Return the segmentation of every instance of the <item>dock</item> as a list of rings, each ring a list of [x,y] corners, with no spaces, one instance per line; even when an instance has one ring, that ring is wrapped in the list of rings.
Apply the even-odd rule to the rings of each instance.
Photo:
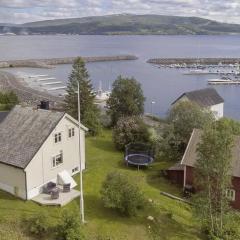
[[[30,78],[35,78],[44,77],[48,77],[48,75],[31,75],[27,77]]]
[[[62,82],[60,81],[56,81],[58,82],[51,82],[43,83],[40,85],[44,86],[53,85],[59,84],[62,84]]]
[[[49,91],[62,90],[68,88],[65,86],[59,86],[61,87],[48,88],[47,90]]]
[[[45,81],[52,80],[56,80],[56,78],[52,77],[48,77],[50,78],[45,78],[37,79],[37,81]]]

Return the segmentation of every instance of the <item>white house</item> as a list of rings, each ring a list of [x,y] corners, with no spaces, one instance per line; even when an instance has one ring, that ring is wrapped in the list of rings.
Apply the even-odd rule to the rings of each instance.
[[[219,95],[215,89],[211,88],[206,88],[204,89],[203,89],[187,92],[184,93],[171,104],[174,105],[182,101],[191,101],[198,104],[200,106],[207,109],[211,110],[214,114],[217,120],[223,117],[224,113],[224,102],[223,98]]]
[[[66,180],[71,181],[71,187],[74,187],[76,184],[71,176],[79,172],[80,161],[79,156],[79,135],[78,122],[66,113],[40,109],[35,109],[28,107],[16,106],[6,115],[0,119],[0,189],[1,189],[23,199],[31,199],[42,192],[42,188],[46,183],[53,182],[61,184]],[[85,132],[88,129],[81,125],[80,128],[80,150],[82,165],[85,169]]]

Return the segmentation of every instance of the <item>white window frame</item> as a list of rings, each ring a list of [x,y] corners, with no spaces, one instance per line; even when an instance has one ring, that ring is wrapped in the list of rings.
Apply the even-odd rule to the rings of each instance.
[[[51,162],[52,160],[52,168],[54,168],[58,167],[63,164],[63,154],[61,150],[60,153],[52,157]],[[61,158],[61,162],[59,163],[57,163],[57,159],[60,158]]]
[[[68,131],[68,137],[71,138],[75,136],[75,128],[69,128]]]
[[[76,167],[72,169],[72,174],[74,174],[74,173],[79,171],[79,167]]]
[[[235,201],[235,197],[236,191],[233,189],[227,189],[226,192],[226,197],[231,201]]]
[[[60,132],[56,133],[54,135],[54,142],[55,144],[61,142],[62,140],[62,133]]]

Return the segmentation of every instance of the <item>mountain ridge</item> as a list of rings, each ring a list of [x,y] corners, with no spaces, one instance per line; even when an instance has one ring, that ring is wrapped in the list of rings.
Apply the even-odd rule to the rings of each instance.
[[[15,34],[68,34],[91,35],[133,35],[137,34],[144,35],[205,35],[213,34],[211,35],[224,34],[240,34],[240,25],[219,22],[203,18],[193,17],[172,16],[162,15],[150,15],[152,14],[144,15],[122,14],[115,15],[93,16],[78,18],[73,18],[50,20],[31,22],[17,25],[13,24],[0,24],[0,33],[11,32]]]

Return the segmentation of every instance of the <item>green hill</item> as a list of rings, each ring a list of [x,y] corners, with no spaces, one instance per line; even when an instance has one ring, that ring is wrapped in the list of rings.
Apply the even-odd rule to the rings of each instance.
[[[140,34],[147,35],[151,34],[156,35],[173,35],[206,34],[240,34],[240,25],[236,24],[232,24],[222,23],[206,19],[194,17],[165,16],[163,15],[141,15],[121,14],[119,15],[113,15],[89,17],[80,18],[64,19],[51,20],[27,23],[20,25],[8,26],[7,30],[17,34],[25,33],[34,34],[71,34],[94,35],[98,34],[102,35],[133,34]],[[3,33],[6,26],[0,25],[0,33]]]

